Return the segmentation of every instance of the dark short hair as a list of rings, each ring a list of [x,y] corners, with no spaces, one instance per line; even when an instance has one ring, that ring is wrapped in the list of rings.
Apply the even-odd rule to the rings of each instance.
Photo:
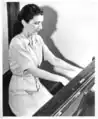
[[[38,6],[34,4],[28,4],[24,6],[21,10],[18,15],[18,19],[19,21],[24,20],[27,22],[28,22],[32,19],[33,19],[34,16],[39,15],[43,15],[43,10]]]
[[[21,10],[22,11],[19,11],[17,19],[16,23],[15,21],[13,32],[14,32],[13,37],[18,34],[22,32],[23,26],[21,22],[21,20],[25,20],[27,23],[32,19],[33,19],[34,16],[39,15],[43,15],[43,9],[42,9],[36,5],[34,4],[28,4],[24,6]]]

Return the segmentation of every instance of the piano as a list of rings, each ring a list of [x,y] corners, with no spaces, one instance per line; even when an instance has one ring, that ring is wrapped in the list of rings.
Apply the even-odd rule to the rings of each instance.
[[[93,86],[95,82],[95,75],[94,77],[95,71],[95,59],[93,59],[91,63],[85,68],[72,80],[65,86],[60,89],[53,97],[51,100],[50,100],[33,115],[34,116],[75,116],[75,114],[76,110],[78,110],[80,104],[81,104],[83,97],[85,97],[89,92]],[[78,115],[77,113],[76,115]]]

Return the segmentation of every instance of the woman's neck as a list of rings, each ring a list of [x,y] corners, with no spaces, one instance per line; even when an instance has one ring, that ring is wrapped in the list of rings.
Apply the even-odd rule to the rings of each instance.
[[[33,35],[36,35],[38,33],[34,33],[30,34],[26,29],[23,29],[22,34],[27,38],[28,38]]]
[[[27,38],[31,37],[30,36],[30,34],[26,31],[28,30],[23,29],[22,34]]]

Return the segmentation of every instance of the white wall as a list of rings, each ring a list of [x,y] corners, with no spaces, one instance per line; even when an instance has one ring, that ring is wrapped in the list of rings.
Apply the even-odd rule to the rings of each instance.
[[[48,1],[50,0],[45,1],[41,0],[33,0],[33,4],[34,3],[41,6],[46,5],[50,6],[52,8],[57,11],[58,17],[57,30],[52,36],[52,38],[55,44],[60,51],[63,55],[65,57],[73,61],[82,66],[86,66],[89,62],[91,62],[92,57],[95,56],[95,43],[97,39],[97,32],[96,34],[97,24],[96,26],[98,19],[96,9],[97,8],[97,4],[96,0],[52,0]],[[23,2],[20,2],[20,8],[21,8],[28,3]],[[32,3],[32,1],[29,2]]]
[[[64,56],[69,58],[70,59],[83,66],[85,66],[91,59],[95,54],[95,43],[97,39],[97,25],[98,17],[97,19],[95,12],[96,14],[96,4],[90,1],[86,2],[80,2],[66,3],[61,5],[62,9],[64,9],[64,12],[61,11],[59,7],[58,6],[59,15],[60,19],[58,23],[58,30],[56,34],[55,35],[56,38],[58,38],[56,42],[56,39],[55,42],[57,46]]]
[[[9,70],[8,59],[8,29],[7,16],[7,7],[5,2],[3,5],[3,21],[4,19],[3,24],[3,74],[7,71]]]

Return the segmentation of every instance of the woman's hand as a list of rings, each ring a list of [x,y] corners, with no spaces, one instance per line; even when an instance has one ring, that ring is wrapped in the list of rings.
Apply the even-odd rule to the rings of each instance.
[[[71,71],[72,70],[68,71],[70,70],[66,70],[62,69],[64,68],[54,67],[54,71],[59,73],[65,76],[66,77],[70,77],[68,78],[72,79],[82,71],[82,69],[77,68],[73,68],[75,69]]]
[[[62,76],[58,76],[58,81],[61,82],[65,87],[69,82],[70,81],[66,78]]]

